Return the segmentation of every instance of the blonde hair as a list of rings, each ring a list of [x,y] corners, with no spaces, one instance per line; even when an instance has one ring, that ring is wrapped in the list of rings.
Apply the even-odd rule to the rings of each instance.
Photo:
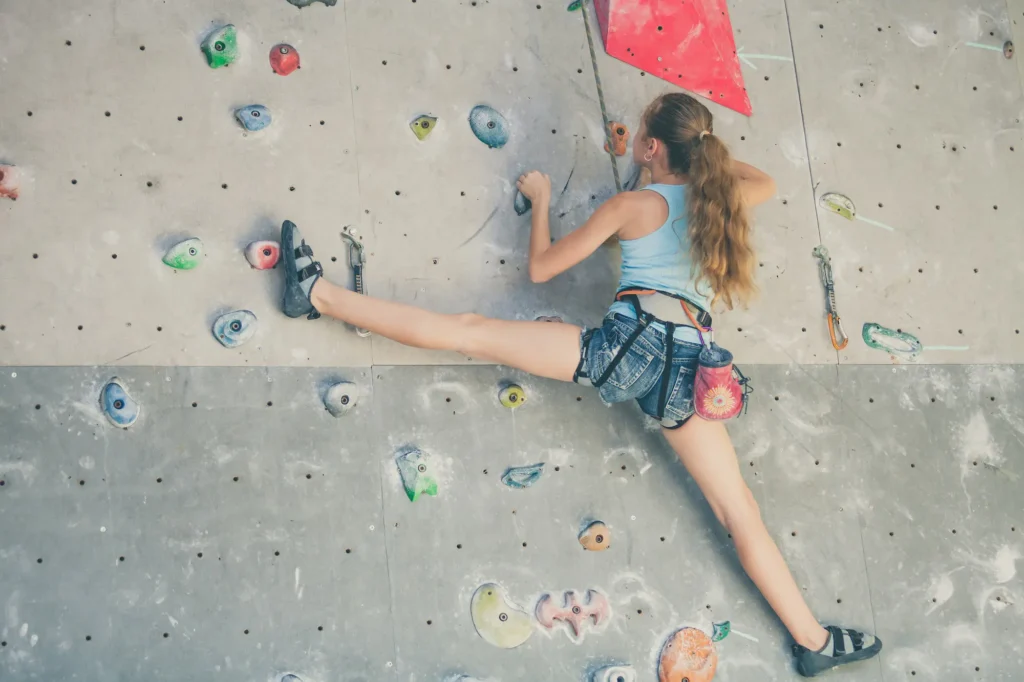
[[[756,295],[757,289],[754,279],[756,258],[751,245],[751,229],[736,177],[732,171],[732,161],[728,148],[722,140],[713,134],[712,115],[706,107],[691,96],[681,93],[669,93],[659,97],[649,105],[643,116],[647,137],[657,139],[665,145],[669,169],[675,173],[687,175],[689,179],[687,192],[688,228],[691,256],[696,268],[695,277],[709,285],[713,291],[712,307],[719,303],[731,310],[736,302],[744,306]]]

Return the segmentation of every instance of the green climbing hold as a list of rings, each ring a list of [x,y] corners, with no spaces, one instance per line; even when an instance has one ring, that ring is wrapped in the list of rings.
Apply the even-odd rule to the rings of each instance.
[[[209,34],[202,44],[202,49],[211,68],[217,68],[231,65],[238,57],[237,36],[235,27],[229,24],[218,29]]]
[[[436,496],[438,491],[437,483],[433,475],[430,458],[418,449],[413,449],[396,456],[396,462],[405,490],[410,501],[415,501],[422,495]]]
[[[718,642],[726,638],[731,632],[731,621],[725,621],[718,623],[713,623],[713,629],[712,642]]]
[[[203,242],[198,238],[190,238],[179,243],[170,248],[163,257],[163,262],[170,267],[181,270],[190,270],[195,268],[201,263],[203,256]]]
[[[883,351],[895,356],[900,356],[909,359],[915,359],[923,349],[921,342],[913,335],[899,330],[893,330],[882,326],[876,323],[864,323],[862,330],[862,337],[864,341],[870,348]]]
[[[572,12],[577,11],[581,9],[583,0],[575,0],[569,4],[567,8],[567,12]]]
[[[410,127],[418,139],[422,141],[426,139],[434,129],[438,118],[427,115],[421,115],[415,119],[410,123]]]
[[[823,207],[849,220],[853,220],[856,215],[856,209],[853,201],[844,195],[837,193],[826,193],[820,197],[819,204]]]

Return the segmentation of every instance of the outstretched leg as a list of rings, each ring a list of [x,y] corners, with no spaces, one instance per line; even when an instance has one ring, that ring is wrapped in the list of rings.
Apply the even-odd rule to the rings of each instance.
[[[757,503],[741,475],[736,454],[724,425],[719,422],[710,422],[694,416],[681,428],[662,432],[707,499],[715,515],[733,537],[741,564],[797,642],[807,648],[818,649],[825,644],[828,634],[812,615],[781,554],[762,521]]]
[[[471,357],[509,366],[541,377],[571,381],[579,361],[581,327],[557,323],[496,320],[473,314],[440,314],[412,306],[362,295],[331,283],[323,278],[321,265],[315,260],[312,248],[302,238],[294,222],[284,221],[281,235],[281,259],[286,280],[282,309],[290,317],[327,315],[406,345],[429,349],[457,351]]]
[[[708,501],[715,515],[732,536],[741,564],[799,646],[796,650],[798,671],[805,675],[815,675],[837,665],[871,657],[881,649],[881,642],[869,635],[833,627],[826,630],[813,616],[776,545],[763,523],[757,503],[742,477],[736,453],[723,423],[706,421],[694,415],[682,428],[673,430],[663,429],[664,435]]]
[[[546,322],[497,320],[474,314],[442,314],[403,304],[362,295],[330,283],[321,277],[313,284],[310,300],[319,312],[407,345],[429,349],[457,351],[470,357],[516,368],[542,377],[571,382],[579,360],[581,327],[569,324]]]

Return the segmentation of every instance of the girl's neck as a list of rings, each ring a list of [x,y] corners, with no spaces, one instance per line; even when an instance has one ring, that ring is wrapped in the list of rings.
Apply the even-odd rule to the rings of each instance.
[[[651,180],[652,184],[682,185],[688,183],[688,177],[684,174],[679,174],[673,173],[663,168],[651,168]]]

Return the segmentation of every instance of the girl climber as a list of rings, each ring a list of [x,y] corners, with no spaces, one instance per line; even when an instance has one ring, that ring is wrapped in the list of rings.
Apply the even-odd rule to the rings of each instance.
[[[738,461],[724,424],[694,416],[694,380],[702,342],[695,324],[709,326],[712,307],[747,303],[755,292],[753,253],[746,211],[775,195],[774,181],[760,170],[732,159],[723,141],[714,135],[710,110],[690,96],[674,92],[657,98],[644,112],[633,149],[634,161],[651,172],[652,184],[639,191],[620,193],[601,205],[585,224],[552,244],[548,224],[551,192],[549,177],[534,170],[520,177],[517,187],[533,206],[528,271],[533,282],[546,282],[590,256],[613,235],[620,240],[622,255],[620,294],[632,291],[614,302],[599,328],[585,329],[569,324],[491,319],[473,314],[441,314],[361,295],[326,281],[318,262],[292,222],[283,223],[281,241],[286,281],[283,309],[287,316],[316,318],[324,314],[410,346],[454,351],[548,378],[596,386],[603,401],[611,403],[636,399],[644,413],[661,421],[663,433],[733,539],[743,567],[794,638],[793,652],[799,674],[811,677],[834,667],[869,658],[881,651],[881,640],[858,631],[818,624],[763,523],[756,502],[741,475]]]

